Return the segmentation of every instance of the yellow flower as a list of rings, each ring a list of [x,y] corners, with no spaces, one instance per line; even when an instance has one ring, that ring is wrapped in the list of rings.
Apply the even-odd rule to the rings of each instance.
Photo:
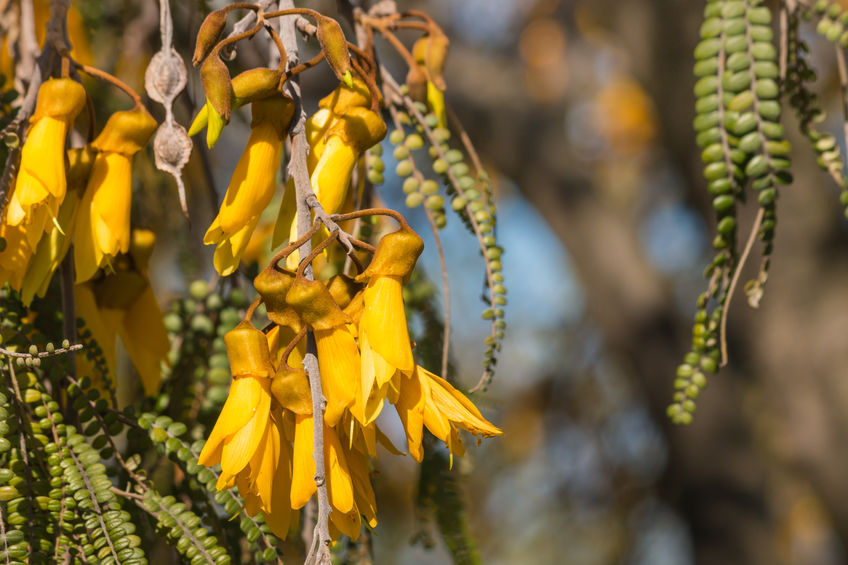
[[[327,400],[324,418],[327,425],[334,426],[339,422],[345,410],[362,403],[356,403],[360,379],[360,357],[355,340],[347,326],[349,319],[334,301],[329,291],[323,283],[298,277],[293,282],[286,296],[286,300],[297,312],[301,318],[314,332],[323,392]],[[364,423],[364,410],[357,410],[355,416]]]
[[[404,225],[398,231],[385,235],[379,243],[373,259],[367,268],[356,280],[369,282],[363,294],[363,308],[359,323],[358,335],[361,354],[361,375],[362,397],[369,398],[373,393],[377,395],[375,411],[366,414],[366,423],[373,421],[378,415],[388,390],[387,386],[397,370],[409,374],[415,369],[407,326],[402,295],[402,284],[410,275],[423,248],[423,242],[417,234]]]
[[[68,188],[67,193],[60,206],[56,220],[41,239],[30,262],[21,286],[21,295],[23,303],[28,306],[35,295],[44,296],[53,274],[69,250],[79,205],[93,159],[93,152],[88,148],[69,150]]]
[[[250,138],[233,174],[218,215],[205,234],[204,244],[216,244],[214,266],[221,275],[230,275],[238,266],[239,260],[259,220],[261,214],[274,196],[276,175],[280,165],[280,159],[285,132],[293,113],[293,104],[290,99],[278,96],[252,103],[253,118]]]
[[[74,234],[74,254],[77,282],[81,283],[91,278],[99,268],[110,264],[115,255],[128,252],[130,241],[131,168],[132,156],[144,146],[157,126],[156,122],[142,106],[132,110],[117,112],[111,116],[100,134],[90,146],[98,150],[80,207]]]
[[[360,513],[356,504],[353,483],[345,449],[335,430],[324,423],[323,431],[325,476],[329,502],[333,510],[330,514],[330,521],[338,530],[355,540],[360,534]],[[314,478],[315,466],[313,455],[314,445],[313,415],[296,415],[291,491],[291,503],[293,508],[302,508],[315,493],[317,489]]]
[[[411,375],[402,374],[399,381],[399,394],[396,407],[406,433],[408,447],[410,454],[419,463],[423,458],[422,433],[424,425],[435,436],[445,442],[452,455],[463,456],[464,448],[456,428],[463,429],[474,435],[485,437],[501,435],[502,431],[486,420],[472,403],[462,394],[446,381],[418,365]]]
[[[28,232],[33,227],[23,224],[12,227],[3,221],[0,225],[0,237],[4,239],[5,245],[0,252],[0,286],[8,282],[15,289],[20,289],[33,251],[29,243]]]
[[[245,511],[250,516],[254,516],[258,511],[262,511],[266,522],[273,533],[284,540],[292,524],[297,522],[299,513],[293,510],[291,500],[292,468],[292,457],[290,441],[286,437],[282,419],[283,414],[278,407],[271,408],[269,422],[265,427],[264,434],[247,466],[235,478],[235,483],[245,501]]]
[[[221,463],[222,472],[218,482],[218,490],[233,487],[237,476],[247,467],[260,447],[264,450],[267,446],[266,430],[268,426],[271,407],[270,377],[273,373],[266,336],[247,322],[243,322],[224,336],[233,376],[233,380],[227,399],[208,439],[201,452],[198,461],[201,465],[212,466]]]
[[[161,378],[160,364],[166,358],[170,345],[162,314],[150,284],[147,269],[148,262],[155,238],[152,232],[145,230],[134,230],[128,256],[120,256],[116,263],[118,271],[76,286],[76,299],[78,311],[103,351],[109,373],[114,375],[115,365],[115,340],[118,335],[141,379],[145,394],[152,395],[158,391]]]
[[[55,216],[66,192],[65,159],[65,144],[68,131],[85,103],[85,91],[80,84],[70,79],[52,79],[43,83],[39,89],[35,113],[30,119],[30,128],[22,150],[20,167],[14,191],[8,205],[6,221],[9,225],[31,224],[32,228],[26,231],[30,246],[35,247],[51,216]]]

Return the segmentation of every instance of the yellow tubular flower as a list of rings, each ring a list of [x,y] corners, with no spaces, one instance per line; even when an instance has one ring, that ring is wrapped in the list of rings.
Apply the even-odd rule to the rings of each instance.
[[[0,250],[0,286],[8,282],[15,289],[20,289],[33,252],[27,233],[35,227],[24,224],[10,226],[3,220],[0,224],[0,235],[5,241],[5,247]]]
[[[143,147],[157,127],[157,123],[142,106],[132,110],[117,112],[110,117],[100,134],[91,145],[97,152],[81,205],[74,233],[74,254],[77,282],[81,283],[91,278],[99,268],[108,265],[117,254],[128,252],[130,243],[130,210],[132,186],[131,163],[133,155]]]
[[[355,106],[349,108],[326,133],[325,146],[311,176],[312,187],[325,211],[329,214],[339,213],[345,200],[352,172],[360,153],[382,140],[387,130],[385,123],[379,115],[366,108]]]
[[[36,294],[43,298],[53,274],[69,250],[79,205],[93,159],[93,151],[85,147],[84,149],[72,149],[68,151],[69,164],[67,193],[59,209],[55,224],[50,225],[45,237],[41,239],[29,265],[21,286],[21,294],[23,303],[28,306]]]
[[[28,230],[27,235],[31,247],[35,247],[46,225],[47,215],[33,215],[38,208],[44,208],[49,215],[55,216],[66,192],[65,159],[65,145],[67,133],[85,103],[85,91],[80,84],[70,79],[52,79],[43,83],[39,89],[35,112],[30,119],[30,128],[22,150],[21,162],[14,192],[9,203],[6,221],[9,225],[17,226],[22,223],[35,224],[34,219],[39,223],[35,230]]]
[[[423,240],[413,231],[406,226],[383,237],[368,268],[356,278],[360,281],[369,281],[363,295],[363,309],[359,323],[358,335],[361,354],[361,375],[362,397],[366,399],[377,392],[376,413],[372,412],[367,415],[366,423],[376,419],[388,390],[388,385],[397,370],[409,374],[415,369],[407,326],[402,295],[402,284],[410,275],[423,248]]]
[[[96,367],[93,362],[93,353],[89,348],[85,348],[74,356],[78,375],[87,375],[92,378],[93,386],[102,391],[106,390],[107,380],[111,380],[114,386],[114,380],[117,353],[116,338],[116,331],[111,327],[98,305],[95,296],[95,291],[91,282],[75,285],[74,294],[76,315],[84,321],[85,326],[90,332],[100,349],[106,367]]]
[[[257,101],[252,104],[253,118],[249,140],[234,172],[219,212],[204,236],[204,244],[216,244],[214,262],[216,270],[222,275],[230,275],[238,266],[239,260],[259,220],[260,215],[270,202],[274,195],[276,174],[279,167],[284,135],[293,114],[293,102],[281,95]]]
[[[268,425],[271,406],[270,377],[273,373],[267,340],[264,334],[245,321],[224,336],[233,376],[233,381],[225,404],[208,439],[201,452],[198,461],[201,465],[212,466],[221,463],[222,472],[218,482],[218,490],[233,487],[238,475],[248,466],[258,449],[267,447],[266,429]]]
[[[329,291],[323,283],[298,277],[294,281],[286,296],[286,300],[298,313],[303,321],[313,330],[315,337],[323,392],[328,401],[324,417],[326,424],[333,427],[339,422],[345,410],[353,406],[363,404],[356,402],[359,387],[361,362],[355,340],[347,327],[349,319],[334,301]],[[354,414],[363,424],[365,419],[364,411],[359,410]]]
[[[417,365],[412,375],[402,375],[400,381],[400,392],[396,407],[406,433],[409,453],[419,463],[423,458],[422,439],[422,428],[426,426],[428,430],[447,445],[452,455],[463,456],[464,448],[457,432],[457,427],[480,437],[489,437],[501,435],[502,431],[486,420],[472,403],[465,396],[446,381]]]
[[[245,509],[248,516],[253,516],[261,510],[272,532],[280,538],[285,539],[292,523],[297,520],[297,513],[293,511],[291,502],[292,462],[291,446],[286,438],[282,421],[282,412],[277,408],[270,411],[270,422],[265,428],[264,434],[247,467],[236,476],[235,483],[245,501]]]
[[[170,348],[170,343],[161,312],[150,284],[147,268],[155,237],[149,230],[133,230],[129,254],[120,256],[116,261],[117,271],[77,286],[78,291],[77,300],[80,316],[84,319],[102,348],[111,352],[107,357],[108,370],[113,376],[115,367],[114,358],[115,339],[119,335],[130,358],[140,377],[146,395],[155,394],[158,390],[161,378],[160,366]]]
[[[324,451],[325,477],[329,502],[333,510],[330,515],[330,520],[343,533],[354,539],[359,536],[359,511],[356,506],[353,483],[345,451],[335,430],[324,424]],[[315,493],[317,489],[314,478],[315,466],[313,455],[314,443],[313,419],[311,415],[297,415],[296,417],[291,489],[291,500],[292,508],[302,508]]]

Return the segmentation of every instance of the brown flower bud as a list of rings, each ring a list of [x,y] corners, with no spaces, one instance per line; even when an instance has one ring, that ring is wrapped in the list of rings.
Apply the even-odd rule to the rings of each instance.
[[[337,78],[350,86],[352,85],[351,64],[350,57],[345,36],[340,26],[336,20],[322,16],[317,19],[317,38],[322,47],[327,61]]]
[[[282,367],[272,379],[271,390],[274,397],[282,407],[296,414],[304,415],[308,415],[312,413],[311,392],[307,376],[303,371],[288,372]]]
[[[419,65],[414,65],[409,68],[406,80],[406,84],[409,90],[410,97],[415,101],[425,103],[427,98],[427,73],[423,67]]]
[[[205,59],[216,44],[224,29],[227,19],[227,12],[224,10],[218,10],[210,13],[204,20],[198,32],[195,51],[192,60],[193,65],[196,67]]]
[[[350,322],[349,317],[339,308],[326,286],[321,281],[308,280],[302,277],[297,277],[293,282],[286,296],[287,303],[295,309],[304,321],[314,330],[326,330],[345,325]]]
[[[294,279],[294,274],[289,271],[280,271],[276,269],[264,269],[254,280],[254,286],[266,305],[267,314],[270,320],[279,325],[289,327],[295,332],[301,331],[302,323],[296,312],[286,301],[286,295],[290,288]]]
[[[212,108],[225,122],[229,121],[233,97],[233,89],[228,69],[222,60],[217,55],[206,59],[201,67],[200,74],[206,97],[208,102]]]

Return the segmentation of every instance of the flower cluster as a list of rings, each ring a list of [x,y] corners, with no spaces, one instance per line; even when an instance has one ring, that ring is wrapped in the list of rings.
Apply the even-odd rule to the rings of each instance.
[[[198,462],[211,466],[221,463],[222,472],[218,488],[237,486],[246,500],[246,511],[252,515],[261,510],[275,534],[284,538],[297,517],[295,510],[302,508],[316,492],[314,459],[313,404],[308,380],[303,368],[304,347],[301,338],[308,331],[314,335],[322,392],[327,401],[322,421],[331,532],[336,539],[341,533],[357,539],[363,518],[372,527],[376,525],[376,502],[369,478],[378,442],[394,453],[399,453],[377,426],[376,420],[387,402],[395,407],[406,433],[408,453],[419,463],[423,456],[422,442],[424,427],[445,443],[453,457],[465,454],[459,429],[484,438],[502,434],[500,430],[485,419],[476,407],[447,381],[416,364],[407,328],[402,290],[423,248],[422,239],[401,220],[401,228],[382,237],[366,270],[354,278],[339,274],[326,281],[311,280],[273,263],[256,277],[254,284],[274,326],[265,334],[246,320],[225,337],[234,381],[228,398]]]
[[[9,283],[13,289],[20,291],[23,302],[28,306],[35,296],[44,296],[55,271],[73,246],[73,260],[76,276],[75,300],[78,312],[103,354],[108,372],[114,374],[116,337],[120,336],[142,379],[145,392],[151,394],[157,390],[160,378],[159,365],[170,348],[160,311],[149,284],[147,263],[154,240],[152,233],[138,230],[132,233],[130,222],[133,156],[145,146],[158,124],[140,104],[130,110],[114,112],[95,139],[84,147],[66,150],[68,135],[86,100],[86,94],[81,84],[69,78],[46,80],[39,88],[35,112],[31,117],[18,171],[8,202],[0,216],[0,235],[5,241],[5,247],[0,253],[0,284]],[[87,364],[91,352],[77,356],[78,363]]]

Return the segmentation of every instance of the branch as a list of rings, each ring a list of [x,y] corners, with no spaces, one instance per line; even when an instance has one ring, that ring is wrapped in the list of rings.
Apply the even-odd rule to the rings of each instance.
[[[309,379],[313,409],[313,421],[315,476],[317,489],[318,513],[311,547],[304,563],[322,565],[331,563],[329,523],[330,508],[325,477],[323,418],[326,401],[322,392],[314,334],[310,330],[307,334],[307,346],[303,364]],[[291,155],[287,171],[294,182],[297,206],[297,234],[309,232],[311,223],[310,198],[317,200],[311,186],[307,166],[308,146],[305,130],[306,114],[301,102],[300,87],[297,78],[286,80],[286,88],[297,107],[296,120],[290,132],[291,140]],[[299,64],[299,52],[297,43],[295,18],[286,18],[285,23],[281,23],[281,37],[289,59],[289,69]],[[301,249],[300,258],[306,257],[311,250],[311,238],[307,238]],[[294,8],[293,0],[280,0],[279,7],[284,10]],[[306,264],[304,272],[307,279],[314,279],[311,264]],[[320,214],[320,203],[315,209],[316,215]]]

